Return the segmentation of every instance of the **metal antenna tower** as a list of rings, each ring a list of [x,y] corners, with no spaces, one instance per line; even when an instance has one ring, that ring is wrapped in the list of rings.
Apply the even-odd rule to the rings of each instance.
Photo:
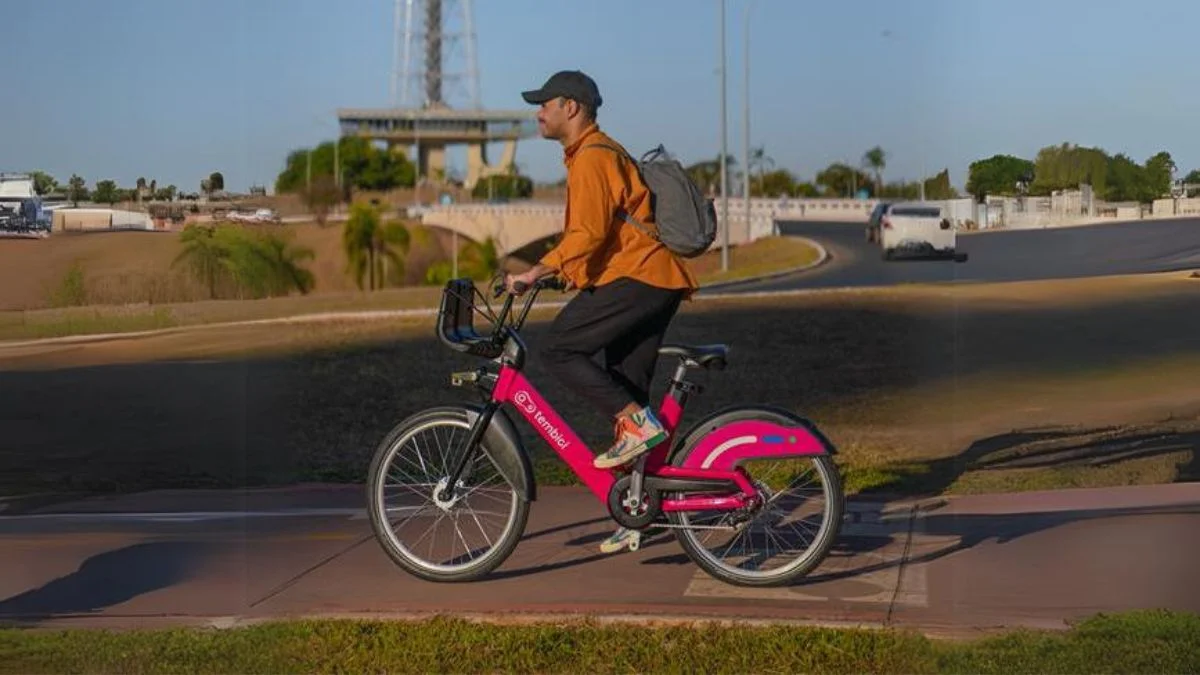
[[[471,0],[394,0],[393,22],[395,39],[391,93],[393,108],[424,109],[445,107],[480,110],[482,106],[480,98],[476,40]]]

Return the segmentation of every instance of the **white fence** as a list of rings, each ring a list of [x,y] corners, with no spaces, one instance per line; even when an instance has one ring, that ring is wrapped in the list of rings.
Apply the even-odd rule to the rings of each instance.
[[[1158,200],[1150,207],[1133,204],[1088,203],[1079,191],[1066,191],[1047,197],[990,197],[980,204],[970,197],[948,200],[926,200],[929,204],[941,206],[955,227],[962,230],[999,228],[1018,229],[1063,226],[1108,220],[1130,220],[1148,217],[1167,217],[1200,214],[1200,198]],[[718,198],[714,203],[718,219],[718,239],[723,242],[726,207],[728,214],[730,244],[741,244],[775,234],[775,222],[788,220],[841,221],[849,224],[865,224],[879,199],[753,198],[749,200],[749,227],[746,201],[739,197],[730,197],[726,202]],[[514,221],[525,220],[529,227],[552,232],[561,225],[565,207],[562,203],[516,202],[505,204],[458,204],[423,207],[419,210],[431,221],[447,222],[460,215],[476,221],[494,216],[497,227],[504,229],[514,227]]]
[[[858,200],[844,199],[777,199],[751,198],[750,203],[751,220],[764,219],[770,222],[777,220],[808,220],[845,221],[849,223],[865,223],[879,201],[875,199]],[[977,206],[971,198],[952,200],[928,200],[928,203],[938,205],[945,209],[945,215],[956,227],[965,228],[969,222],[980,222]],[[735,230],[740,227],[744,229],[746,202],[740,198],[729,198],[729,219]],[[722,218],[723,209],[720,199],[716,202],[718,221]]]
[[[145,213],[105,208],[63,208],[53,211],[52,220],[53,231],[66,232],[121,230],[156,230],[153,218]]]

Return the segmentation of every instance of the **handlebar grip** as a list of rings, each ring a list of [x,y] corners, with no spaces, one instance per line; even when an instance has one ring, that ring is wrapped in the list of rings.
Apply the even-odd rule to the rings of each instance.
[[[522,281],[517,281],[513,283],[513,288],[515,292],[520,293],[524,293],[528,288],[528,284]]]

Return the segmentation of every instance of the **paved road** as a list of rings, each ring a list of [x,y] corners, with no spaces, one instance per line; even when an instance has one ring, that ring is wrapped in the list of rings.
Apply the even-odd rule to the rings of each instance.
[[[410,615],[437,612],[494,612],[723,617],[905,626],[933,633],[961,635],[1014,626],[1062,628],[1065,621],[1097,612],[1161,607],[1200,612],[1200,587],[1193,583],[1194,561],[1200,553],[1200,483],[1162,486],[954,498],[927,503],[852,502],[839,544],[806,584],[780,589],[747,589],[721,584],[694,567],[669,535],[650,539],[639,552],[604,556],[595,547],[612,529],[601,506],[581,488],[545,488],[533,508],[524,541],[492,578],[478,583],[447,585],[424,583],[397,570],[370,537],[359,487],[293,488],[275,491],[150,493],[55,506],[0,519],[0,624],[105,626],[228,625],[243,620],[310,615]]]
[[[865,241],[863,223],[797,221],[781,222],[782,234],[807,236],[820,242],[830,252],[830,262],[813,270],[769,281],[738,284],[719,289],[721,293],[857,286],[964,281],[1008,281],[1073,278],[1105,275],[1162,272],[1200,268],[1200,218],[1109,224],[1052,229],[970,233],[959,235],[959,250],[970,254],[967,262],[931,260],[882,261],[878,247]]]

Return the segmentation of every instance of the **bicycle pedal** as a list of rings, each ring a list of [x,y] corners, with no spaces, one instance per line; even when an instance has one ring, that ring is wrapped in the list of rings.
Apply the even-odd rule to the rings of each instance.
[[[475,383],[479,381],[479,371],[464,371],[452,373],[450,379],[452,386],[462,386],[469,383]]]
[[[641,532],[635,530],[631,536],[628,547],[631,552],[636,551],[640,548]]]

